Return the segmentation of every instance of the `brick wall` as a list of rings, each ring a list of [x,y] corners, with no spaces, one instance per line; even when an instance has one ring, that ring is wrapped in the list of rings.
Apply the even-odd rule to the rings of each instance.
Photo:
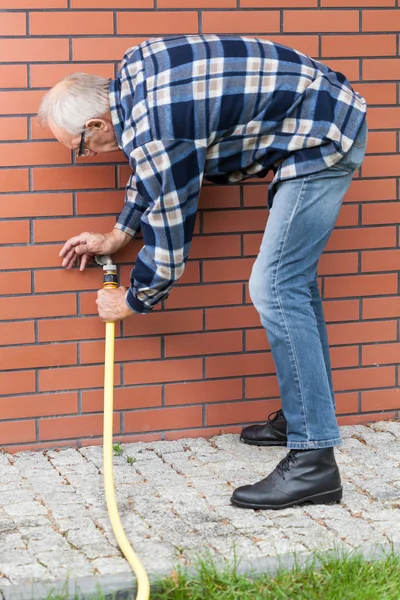
[[[400,9],[396,0],[154,0],[103,0],[0,0],[0,393],[0,445],[12,450],[101,442],[102,427],[103,325],[96,316],[95,292],[102,284],[102,270],[95,267],[83,273],[62,271],[58,254],[64,240],[84,230],[110,230],[121,207],[129,171],[121,153],[79,159],[76,163],[71,153],[38,127],[35,116],[43,91],[67,73],[79,70],[112,77],[126,48],[154,35],[203,32],[256,34],[290,45],[344,72],[369,102],[370,141],[365,165],[348,193],[336,228],[321,262],[320,274],[329,331],[340,422],[351,423],[393,418],[400,407],[398,381],[400,297],[397,271],[400,259],[398,178],[400,166],[398,127],[400,117],[399,94],[400,62],[399,51]],[[121,440],[168,439],[238,430],[240,424],[260,420],[279,406],[279,394],[272,359],[256,313],[248,300],[247,281],[267,217],[266,204],[267,182],[252,182],[235,187],[204,186],[190,260],[185,275],[163,307],[147,317],[135,316],[118,328],[116,352],[115,434]],[[141,243],[136,240],[119,254],[122,283],[128,284],[131,264]]]

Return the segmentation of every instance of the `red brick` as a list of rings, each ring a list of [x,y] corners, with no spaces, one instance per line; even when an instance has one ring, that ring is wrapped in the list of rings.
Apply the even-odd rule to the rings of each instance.
[[[206,425],[218,425],[254,422],[265,420],[268,414],[280,408],[280,402],[275,400],[271,400],[267,402],[263,401],[248,401],[229,403],[217,404],[213,404],[206,407]]]
[[[368,106],[386,104],[397,104],[396,93],[396,85],[393,83],[358,83],[354,85],[355,90],[367,100]]]
[[[120,8],[125,8],[132,9],[132,0],[101,0],[101,8],[113,8],[111,9]],[[99,9],[99,0],[71,0],[71,8],[90,8]],[[154,8],[154,0],[135,0],[134,5],[134,9],[145,8]]]
[[[53,61],[69,61],[69,39],[53,38],[43,39],[34,38],[26,39],[0,39],[0,56],[6,57],[8,62],[47,62],[50,56]]]
[[[6,13],[2,13],[0,24],[0,36],[26,36],[26,13]]]
[[[363,80],[367,81],[370,80],[392,80],[397,81],[400,77],[400,58],[388,58],[384,59],[363,59]]]
[[[358,346],[338,346],[330,349],[330,355],[332,367],[334,369],[353,367],[359,366],[359,350]]]
[[[238,283],[233,284],[220,284],[191,287],[182,286],[174,289],[165,304],[167,309],[180,308],[184,308],[213,306],[235,304],[240,304],[242,301],[242,285]]]
[[[75,294],[62,294],[64,295],[33,296],[0,298],[0,313],[3,320],[25,319],[41,317],[76,315],[76,298]]]
[[[345,199],[347,202],[360,202],[384,200],[396,200],[396,179],[376,179],[374,180],[353,180]]]
[[[85,231],[102,231],[107,232],[112,230],[116,221],[115,217],[105,217],[77,218],[75,217],[71,219],[56,219],[36,220],[34,224],[34,242],[63,242],[73,236]]]
[[[339,213],[336,225],[338,227],[347,227],[353,225],[358,225],[358,207],[353,205],[348,205],[344,204]]]
[[[388,387],[393,387],[395,384],[395,367],[375,367],[371,368],[349,369],[341,371],[333,371],[333,375],[334,389],[337,391],[346,390],[359,390],[371,388]]]
[[[354,413],[358,411],[358,392],[351,392],[347,393],[335,394],[336,406],[337,406],[336,411],[337,414],[345,414]]]
[[[257,256],[259,252],[262,240],[263,234],[259,233],[255,234],[247,234],[243,236],[244,242],[244,254],[246,255]]]
[[[30,420],[28,421],[7,422],[1,423],[0,421],[0,444],[4,445],[9,443],[13,444],[21,442],[30,442],[36,440],[36,436],[35,421]]]
[[[77,438],[90,435],[95,436],[101,435],[103,430],[103,415],[84,415],[86,416],[61,417],[45,419],[41,419],[39,423],[39,439],[43,441],[46,440],[58,440],[68,438],[68,439]],[[117,414],[114,415],[114,425],[113,430],[115,434],[119,433],[119,418]]]
[[[370,272],[377,271],[398,271],[398,267],[400,263],[400,249],[395,250],[369,251],[363,251],[361,259],[362,271],[366,271]]]
[[[84,64],[62,63],[60,64],[32,64],[30,67],[30,75],[31,87],[36,88],[36,87],[45,88],[54,86],[59,81],[67,75],[79,71],[96,75],[107,78],[112,78],[114,75],[114,69],[113,64],[98,64],[88,63]],[[47,13],[32,13],[31,18],[38,14],[41,18]],[[76,13],[71,13],[75,21],[77,20]],[[112,13],[104,13],[110,18]],[[35,126],[39,126],[35,119]],[[55,16],[61,13],[54,13]],[[81,13],[78,14],[80,19]]]
[[[308,8],[316,8],[319,0],[240,0],[240,6],[243,8],[251,8],[255,7],[264,8],[297,8],[301,7]]]
[[[97,317],[82,317],[78,318],[56,319],[46,319],[38,322],[39,342],[45,342],[77,340],[88,339],[92,340],[97,338],[104,339],[105,333],[104,323]],[[116,335],[118,335],[119,328],[117,323]]]
[[[162,386],[141,386],[132,388],[125,387],[123,388],[115,388],[114,393],[114,410],[127,410],[141,408],[157,407],[162,405]],[[103,410],[104,402],[104,394],[103,390],[82,391],[82,412],[99,412]]]
[[[356,296],[369,296],[384,295],[396,293],[398,285],[397,278],[397,274],[378,274],[376,275],[363,275],[343,277],[338,277],[326,279],[324,285],[324,296],[328,298]]]
[[[340,426],[348,425],[352,425],[363,424],[374,422],[392,420],[396,416],[394,412],[383,413],[371,413],[367,415],[360,415],[341,417],[338,418],[338,422]]]
[[[368,112],[368,121],[370,129],[395,129],[399,123],[400,113],[400,107],[386,107],[384,108],[370,108]],[[390,173],[397,164],[397,156],[392,156],[390,157],[384,157],[389,159],[386,166],[381,160],[380,163],[384,169],[384,174]],[[374,172],[373,165],[370,165],[368,169],[364,169],[366,173],[371,173],[369,176],[373,177],[372,172]],[[382,176],[382,172],[379,172],[378,176]],[[370,156],[365,159],[370,161]],[[381,157],[374,157],[377,158]]]
[[[360,313],[360,300],[330,300],[323,303],[325,318],[327,323],[334,322],[349,321],[358,320]]]
[[[34,246],[22,246],[0,247],[0,264],[9,269],[24,269],[44,267],[58,266],[60,261],[59,254],[60,247],[39,245]]]
[[[118,35],[137,34],[135,35],[170,34],[181,34],[183,31],[186,34],[193,34],[198,32],[198,13],[194,11],[189,11],[185,11],[172,13],[159,11],[154,13],[144,12],[130,12],[117,13],[117,29]],[[204,26],[203,31],[205,32]]]
[[[392,340],[396,340],[396,325],[395,321],[377,321],[375,322],[364,322],[340,324],[334,324],[328,326],[329,341],[331,346],[345,344],[378,342]]]
[[[260,324],[260,319],[258,314],[253,306],[241,306],[232,308],[228,307],[212,309],[208,309],[206,312],[206,330],[231,329],[236,329],[246,327],[258,327]]]
[[[397,295],[393,297],[363,299],[362,317],[364,319],[385,318],[400,317],[400,297]]]
[[[0,323],[0,346],[6,346],[20,344],[35,343],[35,336],[34,321],[23,321],[25,322],[7,323]]]
[[[158,0],[157,8],[181,8],[185,9],[194,8],[236,8],[237,4],[237,0]]]
[[[203,355],[229,353],[242,351],[242,334],[238,331],[231,331],[231,332],[191,334],[168,336],[165,341],[165,354],[167,358],[173,357]]]
[[[115,362],[155,359],[161,358],[161,338],[151,337],[149,338],[117,339],[115,343]],[[83,342],[80,344],[81,358],[81,364],[86,364],[103,363],[105,350],[104,342]]]
[[[8,372],[0,373],[0,395],[5,395],[27,393],[35,391],[35,371],[18,371],[16,372]]]
[[[51,214],[51,216],[72,215],[73,211],[72,194],[61,194],[25,194],[11,195],[0,197],[0,212],[3,218],[18,217],[28,217],[47,216]],[[21,173],[18,170],[13,172]]]
[[[18,143],[4,143],[0,144],[0,166],[14,166],[37,165],[44,165],[49,163],[56,164],[69,164],[71,161],[71,151],[59,143],[34,142]]]
[[[203,280],[206,282],[249,280],[251,271],[254,261],[253,259],[239,258],[228,260],[215,260],[203,262]]]
[[[383,7],[385,6],[394,7],[396,0],[321,0],[321,7],[330,7],[334,8],[341,7],[361,7],[363,8],[367,6],[376,7]]]
[[[138,45],[147,38],[145,37],[136,38],[130,37],[97,37],[95,45],[92,38],[75,38],[72,40],[73,56],[73,61],[121,61],[127,49],[132,46]]]
[[[203,11],[202,16],[202,21],[203,25],[202,30],[203,33],[254,33],[256,29],[258,33],[279,33],[280,29],[280,13],[277,11],[259,11],[255,10],[247,12],[230,10],[231,11]]]
[[[335,35],[322,37],[322,57],[345,57],[382,56],[396,55],[396,36],[387,34],[383,35],[367,35]]]
[[[12,0],[12,9],[38,9],[61,8],[67,8],[68,0]],[[10,9],[10,0],[0,0],[0,9]]]
[[[23,114],[33,114],[37,113],[41,101],[44,93],[43,91],[4,91],[0,92],[0,114],[4,115]],[[1,44],[2,40],[0,40],[0,55],[1,53]]]
[[[263,352],[261,353],[249,353],[234,355],[211,357],[206,359],[206,374],[207,378],[217,378],[231,376],[254,375],[271,373],[275,373],[275,366],[270,352]]]
[[[356,273],[358,270],[358,253],[331,253],[322,255],[319,262],[318,271],[319,275],[326,275],[347,274]]]
[[[81,273],[78,269],[68,270],[61,269],[55,270],[36,271],[34,275],[35,287],[35,292],[39,293],[44,292],[72,291],[79,290],[97,290],[102,287],[103,279],[103,271],[100,269],[88,269]]]
[[[391,155],[389,156],[367,156],[364,161],[362,169],[363,177],[375,177],[379,176],[383,177],[390,176],[395,176],[398,174],[400,167],[400,155]],[[384,219],[381,223],[385,223]],[[383,212],[382,216],[384,216]]]
[[[0,65],[0,80],[2,83],[2,88],[25,88],[27,85],[27,65]]]
[[[246,332],[246,351],[253,351],[268,350],[270,349],[270,345],[267,338],[265,330],[262,328],[258,329],[248,330]]]
[[[5,220],[0,223],[0,244],[4,244],[29,243],[30,239],[30,222],[27,220],[9,221]]]
[[[280,396],[280,391],[277,379],[275,375],[271,376],[257,377],[245,378],[245,394],[247,399],[252,398],[275,398]],[[265,413],[263,418],[265,419],[268,413]]]
[[[134,432],[175,429],[187,427],[198,427],[202,425],[202,407],[192,406],[194,407],[186,407],[145,410],[125,413],[125,432]]]
[[[392,131],[384,131],[382,132],[369,132],[368,141],[367,154],[390,153],[396,152],[397,145],[396,132]]]
[[[397,364],[400,362],[400,343],[384,343],[382,344],[376,344],[364,346],[362,349],[362,365],[368,365]]]
[[[27,117],[0,117],[0,141],[17,140],[23,140],[27,139]]]
[[[366,32],[398,32],[400,28],[400,10],[362,10],[362,30]]]
[[[115,175],[113,166],[91,166],[89,167],[63,167],[33,169],[33,189],[37,191],[44,190],[58,190],[79,189],[102,188],[112,188],[115,184]]]
[[[78,393],[58,393],[56,394],[40,395],[18,396],[11,403],[8,398],[0,399],[0,413],[3,419],[23,418],[72,414],[78,411]]]
[[[327,251],[344,250],[363,249],[396,247],[396,227],[372,227],[370,228],[364,227],[357,229],[353,229],[334,230],[326,247]]]
[[[267,209],[263,210],[259,209],[249,209],[238,211],[231,210],[208,212],[203,215],[203,233],[224,233],[233,232],[264,231],[267,214]]]
[[[362,392],[361,396],[362,412],[371,412],[377,410],[388,410],[393,409],[398,410],[400,407],[400,390],[397,386],[395,389],[380,390],[368,391]]]
[[[238,256],[241,252],[241,240],[239,235],[215,235],[211,236],[206,236],[194,237],[192,243],[190,253],[191,259],[196,258],[213,258]],[[208,265],[212,263],[204,263]]]
[[[265,207],[267,204],[268,186],[263,184],[257,184],[255,185],[245,185],[243,189],[244,199],[243,207],[249,207],[260,206]]]
[[[202,359],[198,358],[192,359],[154,361],[150,362],[134,363],[124,365],[124,383],[129,385],[132,384],[142,384],[192,380],[201,379],[202,375]]]
[[[323,10],[319,9],[317,10],[290,10],[284,11],[283,22],[283,31],[296,33],[305,32],[313,32],[317,33],[324,32],[359,32],[359,11]]]
[[[236,434],[241,432],[241,426],[230,426],[228,427],[214,427],[216,428],[206,427],[197,429],[193,429],[172,431],[167,431],[164,435],[164,439],[168,441],[180,439],[193,438],[209,438],[217,435],[232,434]]]
[[[394,224],[399,223],[400,217],[400,210],[397,202],[386,203],[382,203],[366,205],[362,207],[362,221],[363,225],[380,224]],[[381,157],[373,157],[377,159]]]
[[[31,272],[0,272],[0,295],[26,294],[31,292]]]
[[[123,210],[125,191],[108,191],[106,192],[98,191],[96,192],[87,192],[77,193],[77,215],[95,214],[96,215],[104,213],[115,213],[117,214]]]
[[[53,344],[49,345],[34,345],[30,346],[24,345],[9,347],[0,349],[0,368],[3,370],[13,370],[21,368],[30,368],[69,365],[74,365],[77,361],[77,344],[72,343],[54,346]]]
[[[242,398],[242,379],[226,379],[215,381],[205,381],[190,383],[185,383],[169,384],[165,386],[166,396],[165,401],[166,405],[197,404],[226,401],[231,400],[238,400]]]
[[[39,372],[39,391],[45,392],[46,391],[75,390],[91,388],[102,387],[104,383],[104,370],[103,366],[84,366],[80,367],[75,367],[52,369],[47,369]],[[120,385],[120,367],[116,366],[114,371],[115,385]]]
[[[72,11],[64,12],[34,12],[30,13],[30,34],[44,36],[51,35],[55,36],[62,35],[88,35],[113,34],[114,30],[113,21],[113,14],[110,12],[87,12],[81,11],[78,13]]]
[[[359,59],[324,59],[323,62],[325,64],[333,70],[338,72],[345,73],[349,81],[357,81],[360,79],[361,67],[361,63]]]
[[[293,48],[298,51],[302,52],[307,55],[313,57],[319,57],[319,40],[318,35],[268,35],[267,37],[270,41],[284,45]]]
[[[202,310],[190,310],[188,311],[168,311],[157,313],[153,313],[144,317],[141,315],[134,315],[127,320],[124,325],[125,329],[125,335],[147,335],[171,333],[196,332],[202,330]]]

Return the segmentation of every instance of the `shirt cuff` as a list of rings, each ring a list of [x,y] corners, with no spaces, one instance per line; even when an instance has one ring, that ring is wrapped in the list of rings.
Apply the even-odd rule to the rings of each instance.
[[[126,302],[128,306],[133,312],[141,314],[146,314],[152,311],[152,308],[145,305],[142,301],[137,298],[131,288],[127,292],[125,298]]]

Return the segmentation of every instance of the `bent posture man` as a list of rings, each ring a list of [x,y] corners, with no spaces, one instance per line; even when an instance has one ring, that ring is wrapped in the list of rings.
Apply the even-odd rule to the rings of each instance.
[[[278,509],[304,502],[324,503],[342,499],[340,476],[332,449],[341,443],[336,419],[327,336],[317,281],[317,262],[333,229],[343,199],[356,169],[363,163],[366,141],[366,103],[352,88],[344,76],[298,52],[262,39],[209,35],[153,39],[128,50],[117,78],[110,82],[99,77],[81,74],[71,75],[51,89],[42,102],[39,115],[63,144],[88,155],[122,148],[134,171],[127,185],[125,206],[112,233],[79,235],[67,241],[61,253],[64,267],[71,268],[80,256],[81,269],[85,268],[89,255],[115,253],[141,229],[144,243],[132,272],[130,288],[98,292],[99,315],[108,322],[123,319],[134,313],[146,313],[167,296],[184,270],[190,246],[203,176],[216,183],[237,183],[251,176],[263,177],[272,168],[275,172],[268,199],[270,214],[261,247],[250,277],[250,294],[269,339],[279,381],[283,411],[279,411],[265,424],[243,428],[242,441],[260,445],[288,445],[289,453],[265,480],[239,488],[233,493],[232,502],[242,507]]]

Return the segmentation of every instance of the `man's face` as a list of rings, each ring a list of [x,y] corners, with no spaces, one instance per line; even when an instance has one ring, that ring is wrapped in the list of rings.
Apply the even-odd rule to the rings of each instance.
[[[85,125],[84,148],[84,156],[94,156],[99,153],[104,153],[118,150],[118,145],[111,119],[106,118],[100,119],[90,119]],[[81,143],[81,134],[76,135],[72,134],[65,130],[58,128],[55,124],[50,122],[49,126],[56,139],[69,149],[78,151]]]

